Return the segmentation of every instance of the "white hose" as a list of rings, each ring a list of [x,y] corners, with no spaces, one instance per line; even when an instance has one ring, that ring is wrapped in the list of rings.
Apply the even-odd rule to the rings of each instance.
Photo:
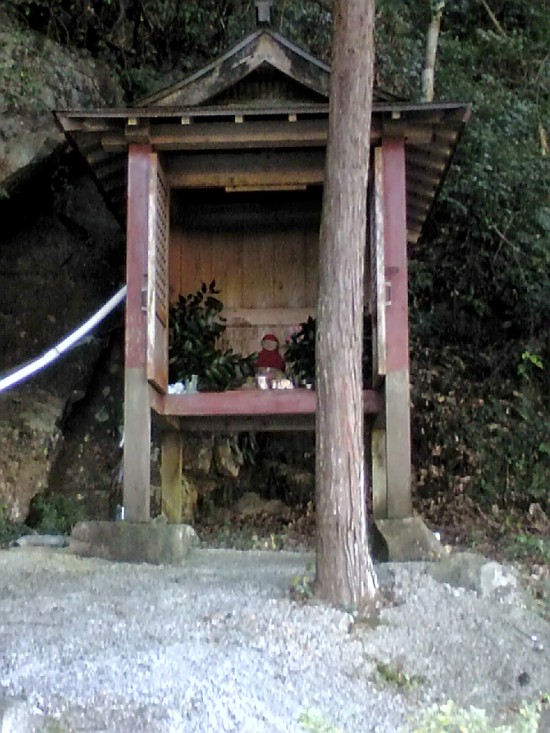
[[[73,346],[85,336],[125,299],[127,289],[125,285],[112,297],[91,317],[78,328],[41,356],[5,377],[0,378],[0,393],[21,382],[45,368]]]

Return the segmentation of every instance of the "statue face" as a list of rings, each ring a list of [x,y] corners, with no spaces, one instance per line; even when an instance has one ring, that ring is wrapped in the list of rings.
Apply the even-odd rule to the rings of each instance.
[[[276,351],[278,348],[278,343],[275,341],[271,339],[263,339],[261,343],[263,349],[267,350],[268,351]]]

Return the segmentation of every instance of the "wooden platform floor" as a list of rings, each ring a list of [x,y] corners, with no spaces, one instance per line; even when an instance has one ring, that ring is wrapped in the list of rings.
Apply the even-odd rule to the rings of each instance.
[[[160,395],[156,394],[152,402],[156,422],[165,429],[216,431],[249,430],[265,431],[290,430],[313,430],[315,426],[315,414],[317,406],[316,391],[299,388],[287,390],[266,390],[246,389],[216,393],[210,392],[199,393],[192,395]],[[374,390],[365,390],[363,394],[365,414],[374,416],[382,411],[384,404],[382,393]]]

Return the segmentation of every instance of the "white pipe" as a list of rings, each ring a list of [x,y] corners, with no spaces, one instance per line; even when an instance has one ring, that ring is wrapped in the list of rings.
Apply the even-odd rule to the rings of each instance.
[[[85,336],[125,299],[127,289],[125,285],[91,317],[77,329],[41,356],[7,376],[0,379],[0,393],[21,382],[45,368],[73,346]]]

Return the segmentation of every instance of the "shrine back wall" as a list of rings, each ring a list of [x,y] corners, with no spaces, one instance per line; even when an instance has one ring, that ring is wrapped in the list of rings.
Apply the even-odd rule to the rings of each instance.
[[[195,192],[182,190],[173,192],[169,268],[170,298],[173,303],[180,295],[194,292],[203,284],[215,280],[225,307],[224,315],[229,323],[222,343],[246,355],[259,350],[262,336],[268,332],[275,333],[282,344],[294,327],[315,313],[318,282],[320,191],[267,192],[248,194],[221,191]]]

